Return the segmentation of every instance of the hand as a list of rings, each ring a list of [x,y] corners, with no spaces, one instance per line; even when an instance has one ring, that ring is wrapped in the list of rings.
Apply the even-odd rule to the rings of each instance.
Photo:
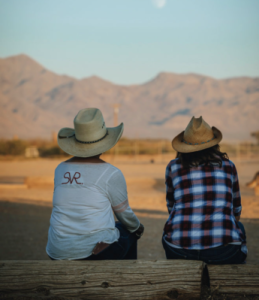
[[[138,239],[142,236],[144,231],[144,227],[143,224],[140,223],[139,228],[135,231],[135,235],[136,235]]]
[[[239,222],[240,218],[240,216],[235,216],[236,221]]]

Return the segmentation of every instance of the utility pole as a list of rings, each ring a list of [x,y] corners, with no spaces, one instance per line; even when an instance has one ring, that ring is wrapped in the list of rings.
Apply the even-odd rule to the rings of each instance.
[[[136,131],[135,135],[134,148],[134,158],[136,162],[138,158],[139,147],[138,146],[138,134]]]
[[[57,145],[57,133],[54,131],[52,131],[52,140],[53,144]]]
[[[117,127],[118,125],[118,116],[120,104],[116,103],[117,104],[113,104],[112,106],[114,109],[114,127]],[[113,153],[112,157],[116,156],[118,153],[118,145],[116,145],[113,149],[112,151]]]
[[[115,127],[118,126],[118,119],[119,107],[122,105],[118,104],[114,104],[112,105],[114,109],[114,125]]]

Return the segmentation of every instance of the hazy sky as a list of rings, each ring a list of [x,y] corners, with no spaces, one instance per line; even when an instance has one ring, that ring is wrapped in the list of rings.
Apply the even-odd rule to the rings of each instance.
[[[235,76],[259,76],[259,0],[109,0],[0,0],[0,57],[4,57],[24,53],[30,56],[52,71],[61,74],[66,74],[79,78],[96,75],[113,82],[124,84],[141,83],[149,80],[162,71],[180,73],[194,72],[219,78],[223,78]]]

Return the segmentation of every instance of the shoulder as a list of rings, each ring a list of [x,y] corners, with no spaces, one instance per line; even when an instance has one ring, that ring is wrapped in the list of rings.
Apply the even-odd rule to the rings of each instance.
[[[107,168],[109,168],[111,172],[117,173],[121,173],[122,174],[121,170],[113,165],[109,163],[107,163],[105,164]]]
[[[230,160],[226,158],[221,158],[222,162],[222,165],[226,166],[235,167],[234,163]]]
[[[170,175],[171,173],[171,177],[173,173],[177,172],[180,167],[181,169],[181,165],[178,162],[178,158],[171,160],[168,164],[166,168],[166,176]]]
[[[56,173],[64,169],[64,167],[65,169],[67,164],[64,162],[62,162],[56,167],[55,172]]]
[[[115,177],[119,178],[118,177],[124,178],[124,176],[121,170],[114,166],[108,163],[106,163],[107,167],[108,169],[109,167],[109,170],[110,178]]]
[[[178,158],[172,160],[168,163],[167,168],[170,168],[172,165],[177,164]]]
[[[127,191],[127,186],[125,178],[121,170],[116,167],[112,165],[109,165],[110,170],[105,174],[109,174],[107,178],[106,185],[107,183],[108,190],[110,193],[114,193],[119,190],[120,191],[124,192]]]
[[[226,168],[224,169],[228,169],[232,171],[230,172],[235,174],[237,173],[236,168],[236,167],[233,161],[229,160],[230,159],[223,158],[222,161],[222,166]]]
[[[177,158],[172,160],[168,163],[168,164],[166,168],[168,170],[172,170],[172,168],[175,169],[173,168],[178,168],[179,166],[178,160],[180,159]]]

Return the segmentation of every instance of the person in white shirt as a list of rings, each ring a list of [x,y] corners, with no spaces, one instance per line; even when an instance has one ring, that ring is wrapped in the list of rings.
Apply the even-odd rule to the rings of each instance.
[[[113,259],[137,259],[137,241],[143,233],[144,227],[129,206],[125,178],[120,170],[100,159],[100,155],[114,146],[121,137],[123,130],[123,123],[114,128],[106,128],[101,111],[95,108],[87,108],[79,111],[74,120],[74,128],[62,128],[58,134],[58,143],[61,149],[74,157],[58,165],[55,171],[53,202],[53,207],[50,222],[46,251],[49,257],[54,260],[76,260],[83,259],[90,260]],[[115,223],[113,212],[119,221]]]

